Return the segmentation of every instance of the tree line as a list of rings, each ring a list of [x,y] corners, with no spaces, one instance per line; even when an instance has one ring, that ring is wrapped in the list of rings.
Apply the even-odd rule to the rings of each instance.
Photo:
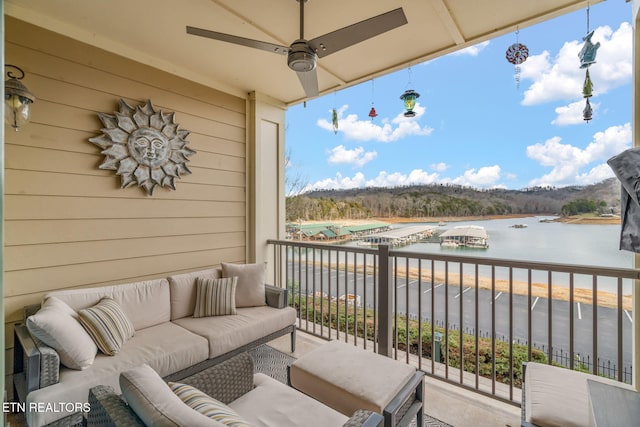
[[[387,217],[422,218],[427,217],[478,216],[520,214],[544,215],[549,214],[572,215],[576,213],[598,211],[608,211],[619,209],[620,197],[619,183],[614,177],[600,183],[588,186],[554,187],[537,187],[520,190],[494,189],[482,189],[453,185],[432,185],[386,188],[368,188],[360,189],[315,191],[288,197],[286,201],[287,221],[308,220],[364,219],[372,217],[383,218]]]

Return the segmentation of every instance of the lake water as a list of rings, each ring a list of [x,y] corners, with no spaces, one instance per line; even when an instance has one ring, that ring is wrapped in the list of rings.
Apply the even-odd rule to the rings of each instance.
[[[532,217],[478,221],[465,221],[448,223],[440,228],[446,229],[461,225],[478,225],[485,228],[489,236],[489,249],[457,248],[441,248],[438,243],[420,243],[404,247],[403,250],[417,251],[429,253],[443,253],[516,260],[627,268],[632,268],[633,253],[619,250],[620,225],[569,224],[556,222],[539,222],[544,217]],[[526,224],[527,228],[513,228],[514,224]],[[407,226],[410,224],[395,224],[394,228]],[[431,223],[423,223],[427,225],[438,225]]]

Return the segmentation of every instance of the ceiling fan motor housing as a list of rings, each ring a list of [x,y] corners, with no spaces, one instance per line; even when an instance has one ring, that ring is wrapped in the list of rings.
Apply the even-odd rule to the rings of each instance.
[[[308,44],[306,40],[302,39],[298,39],[291,44],[288,54],[288,66],[293,70],[297,72],[309,72],[316,68],[316,55],[312,48]]]

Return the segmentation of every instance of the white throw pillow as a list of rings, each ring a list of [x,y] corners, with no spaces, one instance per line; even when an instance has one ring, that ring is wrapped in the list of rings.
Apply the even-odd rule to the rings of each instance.
[[[242,264],[222,263],[222,277],[227,278],[238,276],[238,281],[236,291],[236,307],[240,308],[243,307],[262,306],[266,305],[265,290],[265,282],[266,266],[264,263],[248,264]]]
[[[26,325],[31,334],[48,346],[56,350],[63,365],[71,369],[82,370],[90,366],[94,361],[97,351],[97,347],[91,338],[78,321],[76,312],[60,299],[51,296],[45,300],[40,310],[35,314],[27,318]]]
[[[188,406],[175,394],[158,374],[147,363],[120,374],[119,383],[123,396],[131,408],[147,426],[164,427],[188,426],[193,427],[225,427],[225,425],[217,422],[199,413]]]

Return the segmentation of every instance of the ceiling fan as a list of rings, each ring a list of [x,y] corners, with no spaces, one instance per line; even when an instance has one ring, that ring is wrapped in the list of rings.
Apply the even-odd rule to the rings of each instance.
[[[402,8],[398,8],[382,14],[353,24],[315,38],[311,40],[304,39],[304,3],[308,0],[297,0],[300,4],[300,37],[288,47],[275,44],[208,30],[187,26],[186,30],[188,34],[199,36],[264,50],[283,55],[287,55],[287,62],[289,67],[296,72],[307,97],[313,97],[318,95],[318,83],[316,69],[316,63],[317,59],[351,46],[403,25],[408,22]]]

